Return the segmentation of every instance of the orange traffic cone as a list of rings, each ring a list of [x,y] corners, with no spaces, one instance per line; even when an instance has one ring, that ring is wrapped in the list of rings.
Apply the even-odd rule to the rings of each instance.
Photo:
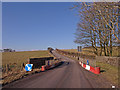
[[[41,71],[45,71],[45,67],[43,66],[42,65]]]

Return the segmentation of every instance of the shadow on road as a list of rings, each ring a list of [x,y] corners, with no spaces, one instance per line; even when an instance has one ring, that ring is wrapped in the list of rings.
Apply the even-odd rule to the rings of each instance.
[[[48,69],[49,70],[51,70],[57,68],[62,68],[60,66],[65,63],[64,62],[63,60],[61,63],[60,61],[60,64],[52,68]],[[48,70],[46,70],[46,71],[47,71]]]

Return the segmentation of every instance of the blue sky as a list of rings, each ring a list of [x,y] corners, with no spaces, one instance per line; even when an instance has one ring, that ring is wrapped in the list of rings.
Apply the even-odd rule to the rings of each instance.
[[[33,3],[35,2],[14,3],[16,2],[12,3],[4,2],[2,5],[2,47],[5,48],[11,48],[17,50],[46,50],[49,46],[54,48],[65,49],[77,48],[77,44],[74,43],[75,36],[74,34],[76,30],[78,21],[79,21],[79,17],[76,14],[78,13],[74,10],[70,10],[69,7],[70,9],[73,5],[73,2],[68,2],[64,3],[60,2],[41,2]]]

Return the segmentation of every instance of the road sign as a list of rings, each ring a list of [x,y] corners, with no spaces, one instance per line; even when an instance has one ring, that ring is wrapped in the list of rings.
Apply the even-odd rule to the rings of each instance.
[[[32,69],[33,64],[26,64],[25,69],[27,71],[31,71]]]
[[[78,47],[78,52],[81,52],[82,50],[82,46],[78,46],[77,49]]]
[[[48,65],[50,65],[49,59],[48,61]]]
[[[87,65],[89,65],[89,61],[87,59]]]

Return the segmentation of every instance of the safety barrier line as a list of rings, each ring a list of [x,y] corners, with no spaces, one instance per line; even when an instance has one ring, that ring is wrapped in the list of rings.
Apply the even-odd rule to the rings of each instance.
[[[92,72],[96,74],[100,74],[100,67],[95,67],[95,68],[91,66],[85,64],[81,62],[79,62],[80,65],[87,70]]]
[[[56,63],[52,65],[45,65],[41,66],[41,71],[43,71],[48,70],[57,66],[62,62],[58,62],[60,63]]]

